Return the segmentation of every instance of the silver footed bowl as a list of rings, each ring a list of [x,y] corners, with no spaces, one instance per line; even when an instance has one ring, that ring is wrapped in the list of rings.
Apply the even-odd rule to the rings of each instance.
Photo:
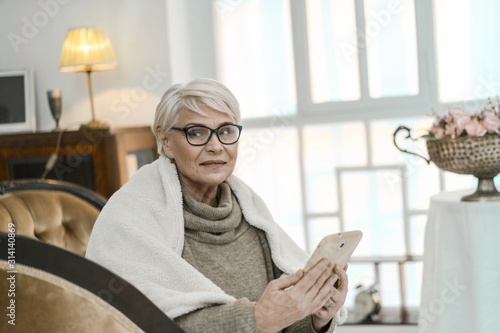
[[[404,149],[400,148],[396,142],[396,134],[401,130],[405,130],[409,133],[406,138],[411,138],[409,129],[401,125],[394,134],[394,143],[398,149],[406,153],[416,155],[425,159],[428,163],[431,161],[435,163],[437,167],[443,170],[459,174],[469,174],[478,178],[478,185],[475,193],[461,198],[462,201],[500,201],[500,193],[496,188],[493,179],[496,175],[500,173],[500,135],[494,134],[489,134],[479,137],[466,137],[451,138],[447,137],[439,139],[428,138],[426,142],[427,150],[429,155],[428,159],[418,154],[410,152]]]
[[[435,163],[441,169],[455,173],[462,174],[471,174],[478,178],[488,178],[496,176],[500,171],[500,135],[487,135],[480,137],[464,137],[454,138],[428,139],[426,143],[429,156],[431,161]]]

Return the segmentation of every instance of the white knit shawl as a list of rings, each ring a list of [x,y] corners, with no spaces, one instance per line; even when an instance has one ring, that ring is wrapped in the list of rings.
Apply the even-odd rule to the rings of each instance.
[[[184,228],[183,209],[181,188],[175,165],[167,158],[161,157],[152,163],[143,167],[120,189],[111,197],[101,212],[94,226],[87,248],[86,257],[102,265],[127,280],[140,290],[172,319],[197,309],[216,304],[223,304],[234,301],[234,297],[226,293],[187,262],[181,256],[184,243]],[[308,257],[274,220],[264,202],[254,191],[235,176],[231,176],[227,181],[238,200],[244,216],[248,223],[265,231],[270,246],[272,258],[277,267],[285,273],[290,274],[303,267]],[[337,324],[343,323],[347,315],[344,306],[335,317]]]

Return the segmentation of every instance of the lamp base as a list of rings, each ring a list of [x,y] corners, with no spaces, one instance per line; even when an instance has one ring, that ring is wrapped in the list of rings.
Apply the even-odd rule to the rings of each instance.
[[[107,123],[95,120],[93,120],[86,124],[82,124],[80,127],[80,129],[94,130],[109,129],[111,127]]]

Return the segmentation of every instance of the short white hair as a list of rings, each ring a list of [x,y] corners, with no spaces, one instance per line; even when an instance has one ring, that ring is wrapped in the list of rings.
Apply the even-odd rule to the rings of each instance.
[[[163,150],[163,144],[159,135],[161,131],[165,134],[171,130],[175,125],[178,119],[180,112],[184,109],[190,110],[207,117],[206,112],[200,109],[200,104],[208,106],[212,109],[229,115],[235,123],[239,123],[241,119],[239,103],[231,91],[225,85],[215,80],[206,78],[202,78],[191,81],[185,85],[179,84],[172,85],[163,95],[157,107],[153,125],[153,131],[156,137],[158,153],[162,156],[166,156]]]

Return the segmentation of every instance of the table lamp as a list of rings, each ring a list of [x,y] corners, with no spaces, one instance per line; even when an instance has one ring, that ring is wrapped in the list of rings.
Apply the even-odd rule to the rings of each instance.
[[[116,67],[115,56],[110,42],[106,35],[96,28],[75,28],[68,31],[64,41],[61,54],[59,70],[62,72],[86,72],[87,76],[88,86],[92,116],[92,120],[88,123],[81,126],[91,129],[105,129],[110,128],[108,124],[96,120],[95,115],[92,89],[91,72],[96,71],[107,70]]]

